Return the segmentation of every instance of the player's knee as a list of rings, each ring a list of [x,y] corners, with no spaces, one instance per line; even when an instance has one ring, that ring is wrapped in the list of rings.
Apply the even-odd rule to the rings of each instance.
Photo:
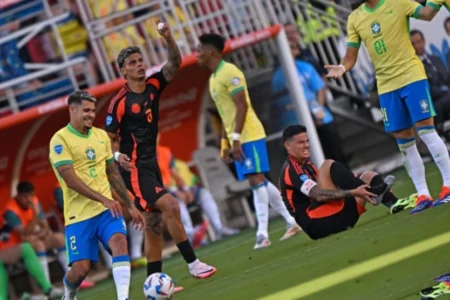
[[[111,238],[109,242],[109,246],[112,252],[113,256],[121,255],[125,255],[128,254],[128,245],[127,241],[126,236],[120,233],[115,233]]]
[[[393,136],[397,139],[407,139],[415,137],[414,131],[413,128],[409,128],[401,130],[393,132],[392,131]]]
[[[169,203],[167,211],[165,211],[166,215],[166,217],[170,219],[180,215],[180,210],[178,202],[173,198],[172,197]]]
[[[377,173],[376,172],[370,171],[366,171],[364,172],[360,175],[360,179],[366,183],[370,184],[369,183],[373,180],[371,179],[377,175]]]
[[[80,282],[86,278],[89,273],[90,269],[90,265],[89,262],[79,261],[81,262],[76,262],[72,264],[71,268],[71,272],[76,279]]]
[[[56,233],[52,233],[52,240],[56,247],[64,247],[65,245],[65,241],[64,234],[57,232]]]
[[[31,244],[31,245],[36,252],[45,252],[46,250],[45,243],[44,245],[43,241],[42,241],[37,238],[33,237],[30,237],[25,240],[25,241]]]
[[[331,166],[335,161],[331,159],[326,159],[322,164],[320,168],[321,171],[330,170]]]

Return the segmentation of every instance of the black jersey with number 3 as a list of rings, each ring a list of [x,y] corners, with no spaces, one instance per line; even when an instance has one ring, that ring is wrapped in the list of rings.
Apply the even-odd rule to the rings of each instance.
[[[156,157],[156,144],[158,132],[159,108],[159,98],[168,83],[161,71],[152,75],[146,79],[146,88],[144,92],[140,93],[133,93],[126,84],[112,99],[109,106],[106,121],[106,131],[120,136],[120,152],[129,156],[133,165],[138,166],[146,165]]]

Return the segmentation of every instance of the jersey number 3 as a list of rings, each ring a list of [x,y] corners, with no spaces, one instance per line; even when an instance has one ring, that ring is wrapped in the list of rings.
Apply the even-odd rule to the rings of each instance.
[[[152,114],[152,110],[151,109],[147,109],[145,113],[146,113],[147,122],[150,123],[151,123],[153,118]]]
[[[383,39],[375,41],[374,46],[375,50],[378,55],[381,55],[387,52],[387,50]]]

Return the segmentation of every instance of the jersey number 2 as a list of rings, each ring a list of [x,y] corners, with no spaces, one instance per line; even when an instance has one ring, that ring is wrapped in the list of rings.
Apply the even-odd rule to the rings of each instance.
[[[381,55],[387,52],[387,50],[383,39],[382,39],[375,42],[374,45],[375,50],[378,55]]]

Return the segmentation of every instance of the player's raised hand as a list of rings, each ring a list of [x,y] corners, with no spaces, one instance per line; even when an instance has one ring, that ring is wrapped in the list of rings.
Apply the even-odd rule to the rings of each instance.
[[[157,28],[159,34],[166,39],[171,37],[172,35],[172,33],[169,24],[165,23],[163,23],[158,19],[155,20],[155,21]]]
[[[368,184],[364,184],[362,185],[361,185],[357,188],[353,190],[352,191],[352,195],[355,197],[363,198],[364,200],[368,201],[373,204],[377,204],[373,202],[373,198],[374,198],[378,195],[373,194],[366,189],[370,187],[369,186]]]
[[[240,141],[236,140],[234,142],[233,140],[232,151],[232,155],[233,159],[239,162],[241,162],[244,158],[245,157],[244,155]]]
[[[105,207],[109,209],[113,217],[118,218],[123,215],[122,207],[118,201],[111,200],[107,199],[102,203]]]
[[[323,67],[328,70],[328,74],[325,76],[328,78],[332,78],[337,79],[343,76],[345,72],[345,67],[341,65],[326,65]]]
[[[118,161],[121,167],[125,169],[126,171],[131,172],[131,169],[134,168],[133,164],[131,162],[130,158],[125,154],[120,154]]]
[[[128,209],[129,214],[132,219],[132,225],[138,230],[142,230],[145,228],[146,224],[145,218],[144,217],[140,211],[133,205]]]

